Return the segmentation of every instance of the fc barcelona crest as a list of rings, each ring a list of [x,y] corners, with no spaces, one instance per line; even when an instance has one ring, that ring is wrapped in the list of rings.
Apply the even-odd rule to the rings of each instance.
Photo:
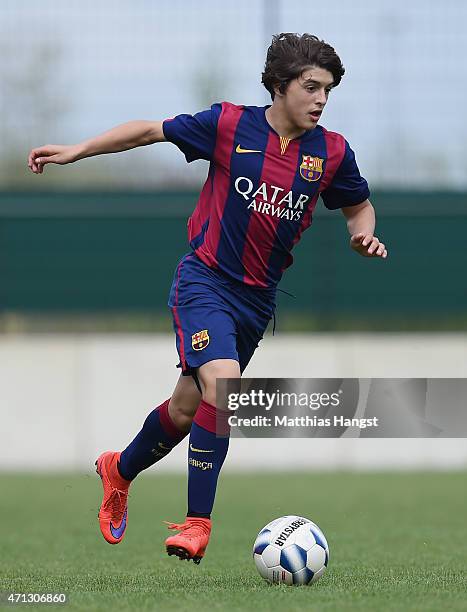
[[[305,180],[310,181],[316,181],[320,179],[323,171],[323,159],[318,157],[314,157],[309,155],[302,155],[302,162],[300,166],[300,174]]]
[[[208,334],[208,330],[202,330],[192,335],[192,348],[195,350],[201,350],[207,347],[209,343],[210,339]]]

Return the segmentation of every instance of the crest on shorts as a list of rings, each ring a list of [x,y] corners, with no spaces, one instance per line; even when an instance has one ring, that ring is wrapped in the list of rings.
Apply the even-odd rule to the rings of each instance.
[[[316,181],[320,179],[323,171],[323,159],[318,157],[314,157],[309,155],[302,155],[302,162],[300,166],[300,174],[305,180],[310,181]]]
[[[197,332],[192,335],[192,348],[195,350],[201,350],[207,347],[209,343],[210,339],[208,333],[208,329]]]

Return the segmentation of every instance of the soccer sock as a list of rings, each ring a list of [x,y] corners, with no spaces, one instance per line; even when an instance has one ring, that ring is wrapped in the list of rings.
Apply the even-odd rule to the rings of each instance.
[[[169,399],[151,412],[147,417],[140,432],[121,454],[118,469],[121,476],[127,480],[132,480],[143,470],[149,467],[167,455],[187,434],[179,430],[173,422],[168,412]]]
[[[188,509],[187,516],[210,518],[214,502],[218,477],[228,451],[230,428],[227,422],[228,413],[218,413],[217,408],[202,400],[193,421],[189,440],[188,463]],[[217,436],[216,433],[216,420],[217,422]]]

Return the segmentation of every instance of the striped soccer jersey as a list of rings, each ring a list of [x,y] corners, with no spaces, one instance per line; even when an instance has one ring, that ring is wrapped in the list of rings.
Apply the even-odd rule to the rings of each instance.
[[[280,137],[267,122],[265,114],[268,107],[240,106],[224,102],[194,115],[182,114],[163,122],[164,136],[184,153],[188,162],[198,159],[210,160],[209,172],[195,209],[188,222],[188,235],[191,248],[204,263],[248,285],[258,287],[274,287],[279,281],[284,270],[293,263],[292,249],[312,222],[313,211],[320,195],[328,209],[334,209],[359,204],[369,197],[368,183],[360,175],[353,152],[344,137],[319,125],[298,138],[291,140]]]

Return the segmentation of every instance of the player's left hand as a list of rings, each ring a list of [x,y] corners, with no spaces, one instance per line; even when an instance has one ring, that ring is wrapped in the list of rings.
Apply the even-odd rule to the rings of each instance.
[[[351,248],[361,255],[367,257],[376,257],[387,258],[387,251],[385,245],[379,241],[379,239],[371,234],[358,233],[351,236],[350,243]]]

